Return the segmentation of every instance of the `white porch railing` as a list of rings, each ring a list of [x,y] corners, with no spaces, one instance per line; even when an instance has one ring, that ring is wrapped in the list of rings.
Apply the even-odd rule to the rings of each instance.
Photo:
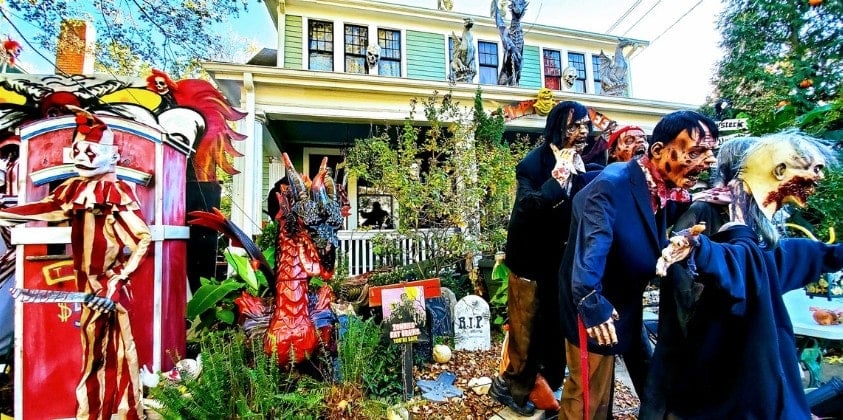
[[[427,260],[436,254],[438,239],[453,233],[449,231],[435,231],[422,229],[421,234],[422,239],[415,239],[403,237],[393,230],[342,230],[338,232],[339,245],[337,254],[338,258],[344,258],[347,265],[349,276],[354,276],[385,266],[400,266]],[[375,244],[372,240],[377,234],[386,235],[391,239],[391,246],[398,248],[392,255],[388,256],[374,255]]]

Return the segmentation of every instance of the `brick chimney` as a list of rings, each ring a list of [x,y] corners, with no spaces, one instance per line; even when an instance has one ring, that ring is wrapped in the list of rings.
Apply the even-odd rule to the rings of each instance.
[[[91,74],[94,70],[94,58],[95,33],[93,24],[83,20],[72,19],[62,21],[57,47],[56,60],[56,74]]]

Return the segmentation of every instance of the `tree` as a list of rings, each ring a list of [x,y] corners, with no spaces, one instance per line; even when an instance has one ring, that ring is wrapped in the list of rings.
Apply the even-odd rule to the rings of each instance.
[[[232,56],[232,41],[230,35],[214,29],[220,24],[247,11],[249,0],[230,1],[180,0],[99,0],[92,2],[82,2],[70,0],[8,0],[5,4],[4,18],[10,19],[11,15],[30,22],[37,22],[42,29],[30,42],[48,51],[56,51],[59,32],[63,22],[81,18],[94,23],[97,35],[96,47],[98,64],[104,68],[129,74],[139,71],[137,66],[162,68],[174,77],[195,76],[198,61],[219,59]],[[66,48],[80,48],[77,44]]]
[[[754,134],[761,134],[796,125],[796,118],[820,105],[833,101],[837,96],[843,82],[843,59],[840,52],[843,48],[843,3],[836,1],[800,0],[783,2],[771,1],[729,0],[717,24],[723,35],[721,46],[725,51],[724,58],[719,63],[714,81],[719,100],[725,99],[731,104],[724,117],[744,113],[749,117],[750,129]]]

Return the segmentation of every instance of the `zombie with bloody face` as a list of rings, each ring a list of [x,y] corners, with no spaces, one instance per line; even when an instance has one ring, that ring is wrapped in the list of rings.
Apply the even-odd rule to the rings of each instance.
[[[605,418],[611,410],[611,392],[613,387],[614,354],[627,354],[640,343],[642,327],[642,295],[646,286],[655,275],[655,263],[668,240],[664,233],[686,206],[683,202],[691,200],[687,189],[695,184],[700,174],[714,162],[712,149],[716,144],[718,133],[716,124],[710,119],[694,111],[677,111],[663,117],[654,129],[648,155],[625,163],[609,165],[574,197],[569,234],[558,274],[562,302],[561,321],[565,335],[565,348],[570,374],[565,381],[559,418]],[[630,374],[644,380],[647,373]],[[587,366],[580,362],[587,359]]]
[[[595,172],[587,172],[580,156],[591,128],[588,110],[578,102],[564,101],[556,105],[548,115],[544,133],[545,142],[529,152],[516,168],[517,188],[515,201],[508,228],[505,263],[514,275],[509,278],[508,294],[509,335],[507,347],[509,363],[504,373],[494,379],[490,392],[491,397],[521,414],[531,414],[536,407],[532,399],[541,400],[540,391],[545,390],[553,404],[549,406],[538,405],[542,409],[556,409],[556,403],[550,389],[556,389],[562,384],[565,368],[565,358],[561,327],[558,321],[559,297],[557,274],[569,227],[571,197],[595,176]],[[536,387],[538,377],[545,378],[547,386],[540,378]]]
[[[834,161],[828,149],[817,140],[796,132],[785,132],[759,138],[739,158],[740,165],[731,187],[730,222],[708,237],[684,231],[672,237],[660,263],[668,274],[662,284],[681,275],[693,277],[700,290],[688,304],[684,316],[671,326],[679,332],[659,339],[655,355],[662,361],[652,368],[660,370],[665,381],[662,387],[665,394],[664,411],[657,416],[649,415],[641,418],[731,418],[812,419],[802,385],[793,327],[781,295],[816,280],[823,273],[843,269],[843,244],[830,245],[807,239],[795,238],[778,239],[772,220],[773,214],[789,203],[802,206],[822,179],[824,166]]]
[[[609,137],[607,142],[609,157],[609,162],[625,162],[646,155],[648,145],[646,135],[640,127],[634,126],[624,126],[613,132]]]
[[[68,179],[42,201],[24,204],[0,211],[0,225],[7,226],[34,220],[55,222],[68,221],[71,228],[71,244],[77,289],[90,295],[81,313],[80,327],[82,343],[82,377],[76,389],[77,405],[77,418],[106,419],[116,413],[119,418],[139,418],[141,409],[138,360],[129,317],[132,298],[129,276],[137,269],[151,242],[150,232],[140,212],[139,204],[131,187],[116,177],[116,165],[120,157],[112,131],[98,117],[77,107],[67,106],[76,116],[76,129],[72,143],[71,157],[79,176]]]

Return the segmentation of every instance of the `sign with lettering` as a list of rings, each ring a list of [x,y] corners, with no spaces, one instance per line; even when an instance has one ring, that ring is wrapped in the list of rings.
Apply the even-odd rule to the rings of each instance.
[[[718,122],[718,130],[727,132],[734,131],[748,130],[747,119],[745,118],[740,118],[736,119],[729,119],[723,120]]]
[[[408,343],[417,342],[426,324],[426,318],[424,292],[424,286],[407,286],[400,288],[393,288],[382,290],[381,296],[384,322],[388,327],[389,336],[393,343]]]
[[[456,350],[488,350],[491,348],[490,337],[490,310],[487,302],[482,298],[476,295],[468,295],[458,301],[455,307],[454,329],[455,333],[454,344]]]

